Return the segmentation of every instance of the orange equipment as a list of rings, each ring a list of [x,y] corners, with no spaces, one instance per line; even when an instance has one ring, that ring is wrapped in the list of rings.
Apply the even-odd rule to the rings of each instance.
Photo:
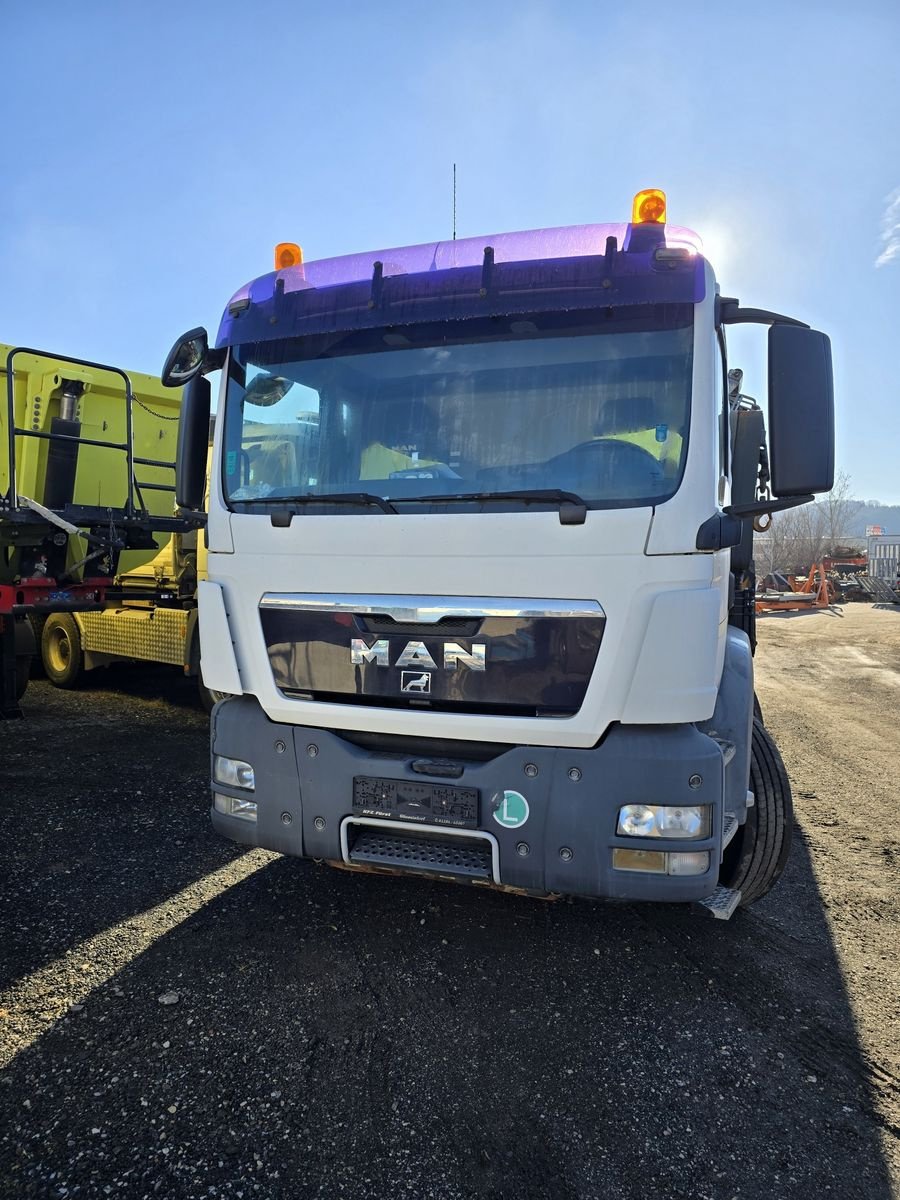
[[[819,562],[812,565],[806,579],[795,586],[793,576],[789,577],[792,588],[792,592],[764,592],[756,598],[756,612],[800,610],[829,607],[837,600],[837,590],[834,584],[828,577],[823,563]]]

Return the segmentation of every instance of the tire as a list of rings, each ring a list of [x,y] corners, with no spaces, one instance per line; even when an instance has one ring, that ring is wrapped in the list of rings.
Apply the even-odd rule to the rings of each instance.
[[[73,617],[64,613],[56,613],[48,617],[43,629],[41,639],[41,655],[46,675],[53,684],[60,688],[69,689],[77,687],[82,673],[83,656],[79,630]]]
[[[754,692],[753,703],[753,708],[754,720],[759,722],[762,726],[765,724],[763,713],[757,696]]]
[[[226,697],[227,693],[209,689],[205,685],[202,680],[202,676],[197,674],[198,690],[202,706],[207,713],[210,713],[215,704],[220,700]]]
[[[15,660],[16,682],[16,701],[21,700],[27,689],[30,677],[32,660],[33,655],[18,655]]]
[[[755,804],[749,809],[747,819],[726,849],[719,878],[721,884],[741,891],[741,906],[745,907],[759,899],[773,887],[783,872],[789,856],[793,830],[793,808],[790,786],[780,754],[771,736],[756,718],[753,725],[750,777],[750,787],[755,797]]]

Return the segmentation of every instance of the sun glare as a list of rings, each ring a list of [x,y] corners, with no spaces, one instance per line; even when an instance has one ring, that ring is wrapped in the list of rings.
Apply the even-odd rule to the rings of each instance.
[[[733,257],[731,251],[731,243],[728,233],[720,227],[702,224],[698,230],[702,243],[702,251],[704,256],[712,266],[717,278],[721,280],[727,277],[729,271],[733,265]]]

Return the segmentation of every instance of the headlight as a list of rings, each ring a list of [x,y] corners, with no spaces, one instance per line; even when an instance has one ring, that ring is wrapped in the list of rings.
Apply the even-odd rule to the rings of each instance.
[[[683,806],[664,806],[641,804],[629,804],[619,808],[617,834],[630,837],[646,837],[680,839],[701,839],[709,836],[711,824],[711,808],[707,805]]]
[[[248,790],[254,790],[255,786],[254,770],[249,763],[221,755],[215,755],[213,775],[215,781],[229,786],[241,788]]]
[[[234,797],[214,792],[214,809],[221,813],[252,822],[257,822],[257,803],[241,797]]]
[[[626,836],[659,836],[656,827],[656,811],[650,806],[638,804],[630,804],[619,809],[617,833]]]

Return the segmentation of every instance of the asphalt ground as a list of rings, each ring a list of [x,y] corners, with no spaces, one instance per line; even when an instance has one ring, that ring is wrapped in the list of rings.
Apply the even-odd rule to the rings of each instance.
[[[860,615],[760,622],[759,689],[767,722],[782,746],[797,797],[797,831],[787,874],[769,897],[725,924],[683,907],[548,903],[420,880],[366,877],[239,848],[216,838],[207,819],[207,722],[189,683],[163,669],[112,669],[71,694],[34,681],[24,702],[27,720],[1,725],[0,854],[0,1197],[31,1197],[490,1198],[494,1200],[687,1197],[702,1200],[829,1196],[875,1200],[898,1195],[900,1110],[897,1028],[897,819],[877,820],[882,798],[895,812],[900,615],[854,605]],[[839,736],[844,674],[869,676],[846,697],[855,724]],[[823,658],[840,663],[820,693],[815,680]],[[885,777],[871,743],[883,741],[895,774]]]

